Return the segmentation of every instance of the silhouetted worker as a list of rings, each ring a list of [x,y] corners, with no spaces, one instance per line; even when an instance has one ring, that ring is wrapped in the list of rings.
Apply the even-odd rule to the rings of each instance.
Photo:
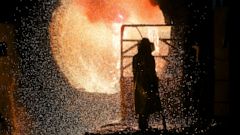
[[[141,130],[144,130],[148,128],[148,121],[150,114],[154,113],[158,111],[161,111],[161,105],[158,88],[158,78],[156,74],[155,67],[155,63],[154,56],[151,55],[152,51],[154,51],[154,44],[150,42],[148,38],[143,38],[138,44],[138,52],[137,54],[133,56],[133,60],[132,63],[133,69],[132,69],[134,77],[135,98],[135,111],[139,118],[138,119],[138,125]],[[166,127],[165,118],[163,118],[164,124],[164,130]]]

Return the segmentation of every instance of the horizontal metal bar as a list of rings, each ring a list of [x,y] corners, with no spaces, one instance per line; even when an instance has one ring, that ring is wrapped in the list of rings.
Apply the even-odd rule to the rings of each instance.
[[[122,41],[131,42],[137,42],[141,40],[142,39],[122,39]]]
[[[152,27],[155,26],[153,27],[160,26],[173,26],[173,25],[159,24],[123,24],[122,27]]]

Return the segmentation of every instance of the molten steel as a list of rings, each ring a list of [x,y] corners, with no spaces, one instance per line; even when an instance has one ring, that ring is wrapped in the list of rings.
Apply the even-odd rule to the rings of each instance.
[[[89,92],[94,92],[111,94],[119,92],[120,88],[119,85],[120,71],[119,67],[120,59],[120,28],[122,24],[165,24],[162,13],[157,5],[150,0],[72,0],[62,0],[61,4],[55,11],[52,18],[49,31],[50,31],[52,52],[57,63],[71,85],[78,89],[83,88]]]

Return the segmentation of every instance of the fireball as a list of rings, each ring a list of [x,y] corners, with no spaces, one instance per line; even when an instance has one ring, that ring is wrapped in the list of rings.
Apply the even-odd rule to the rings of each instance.
[[[61,0],[60,6],[54,11],[49,29],[51,44],[51,50],[56,62],[70,84],[77,89],[83,89],[88,92],[93,92],[111,94],[116,93],[120,91],[119,83],[120,75],[120,44],[121,26],[124,24],[165,24],[163,15],[158,5],[154,2],[150,0]]]

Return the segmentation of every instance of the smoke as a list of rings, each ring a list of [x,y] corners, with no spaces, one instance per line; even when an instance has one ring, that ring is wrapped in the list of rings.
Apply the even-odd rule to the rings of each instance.
[[[154,15],[156,15],[152,10],[152,8],[158,6],[157,2],[154,0],[120,0],[122,1],[116,0],[76,0],[75,2],[83,11],[87,17],[89,21],[93,23],[94,22],[102,21],[106,23],[111,23],[117,20],[118,22],[119,20],[119,14],[121,14],[124,18],[125,20],[121,20],[121,21],[125,21],[130,15],[131,12],[136,12],[140,14],[138,15],[143,17],[141,18],[145,18],[154,17]]]
[[[76,1],[80,8],[81,7],[83,9],[85,14],[90,22],[92,23],[100,21],[102,21],[106,23],[111,23],[117,20],[118,14],[122,14],[123,16],[127,17],[128,15],[127,11],[116,1],[115,0],[111,1],[103,0],[92,0],[88,1],[84,0],[78,0]]]

